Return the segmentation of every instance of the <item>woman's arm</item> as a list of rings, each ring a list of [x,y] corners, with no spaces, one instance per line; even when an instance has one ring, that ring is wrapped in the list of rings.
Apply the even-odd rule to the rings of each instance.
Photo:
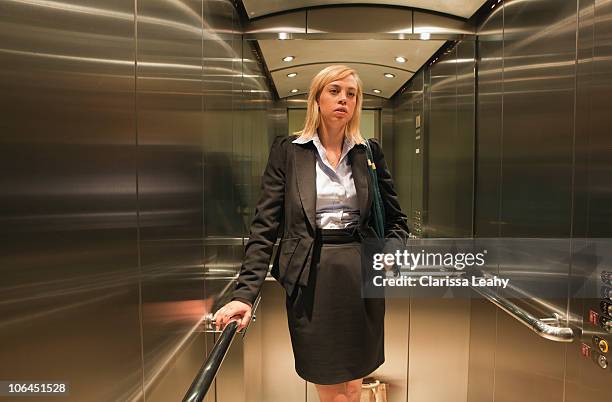
[[[267,165],[262,178],[262,193],[256,206],[255,215],[250,228],[249,240],[246,245],[244,258],[232,299],[244,302],[252,306],[266,277],[274,245],[278,235],[278,231],[282,218],[284,204],[286,145],[288,137],[276,137],[271,148]]]
[[[385,238],[391,237],[400,238],[404,240],[408,239],[408,235],[410,232],[407,222],[407,217],[402,211],[398,200],[398,196],[395,190],[392,178],[387,166],[382,149],[379,143],[376,139],[371,139],[372,152],[378,177],[379,189],[383,203],[385,215]]]

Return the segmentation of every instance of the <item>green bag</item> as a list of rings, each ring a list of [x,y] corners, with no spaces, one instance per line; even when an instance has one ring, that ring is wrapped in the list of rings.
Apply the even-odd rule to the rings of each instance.
[[[385,227],[384,216],[385,218],[384,208],[378,182],[378,179],[372,151],[368,139],[365,141],[368,163],[368,170],[371,178],[373,199],[372,206],[372,210],[374,229],[379,239],[384,239],[385,235]]]

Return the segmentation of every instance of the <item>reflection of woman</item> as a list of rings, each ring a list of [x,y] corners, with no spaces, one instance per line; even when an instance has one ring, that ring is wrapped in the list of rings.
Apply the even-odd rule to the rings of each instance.
[[[214,314],[218,327],[224,327],[231,317],[241,319],[239,329],[245,327],[251,316],[251,307],[265,278],[272,251],[280,229],[282,237],[271,273],[287,290],[286,305],[296,370],[301,377],[315,384],[321,401],[358,401],[363,378],[384,362],[384,299],[367,299],[361,297],[361,238],[375,235],[371,227],[370,209],[372,204],[365,143],[359,131],[363,87],[355,71],[345,66],[336,65],[325,68],[314,77],[310,89],[305,126],[299,137],[294,136],[275,139],[263,178],[263,188],[246,248],[243,264],[232,300]],[[376,141],[370,141],[374,156],[385,213],[386,232],[397,231],[407,234],[408,229],[379,145]]]

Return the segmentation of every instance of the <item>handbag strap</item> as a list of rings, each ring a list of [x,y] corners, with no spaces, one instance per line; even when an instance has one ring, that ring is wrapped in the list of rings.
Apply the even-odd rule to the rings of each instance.
[[[385,231],[384,214],[384,208],[378,182],[378,176],[376,170],[376,166],[374,162],[374,159],[369,140],[365,140],[368,163],[368,170],[371,178],[373,199],[372,210],[374,221],[374,229],[379,239],[383,239]]]

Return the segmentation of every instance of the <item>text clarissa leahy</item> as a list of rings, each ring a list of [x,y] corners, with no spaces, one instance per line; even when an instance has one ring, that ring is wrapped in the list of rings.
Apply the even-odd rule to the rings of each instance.
[[[480,277],[462,278],[446,276],[444,277],[438,277],[430,275],[424,275],[416,277],[412,276],[404,276],[389,278],[380,275],[373,278],[373,284],[378,287],[395,286],[414,287],[416,286],[427,287],[501,287],[506,288],[510,279],[503,279],[496,276],[492,276],[488,278]]]

